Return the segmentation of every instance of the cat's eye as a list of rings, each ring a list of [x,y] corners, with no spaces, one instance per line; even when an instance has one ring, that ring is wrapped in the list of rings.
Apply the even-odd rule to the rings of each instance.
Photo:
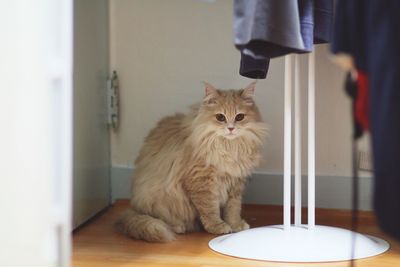
[[[236,115],[235,120],[236,121],[242,121],[244,119],[245,115],[242,113],[240,113]]]
[[[216,119],[221,122],[227,121],[226,120],[226,119],[224,115],[220,113],[219,113],[217,114],[216,115]]]

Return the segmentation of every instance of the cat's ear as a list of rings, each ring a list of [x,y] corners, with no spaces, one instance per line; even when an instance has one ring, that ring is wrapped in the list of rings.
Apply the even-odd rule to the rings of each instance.
[[[218,94],[217,90],[214,86],[209,83],[205,82],[203,82],[203,83],[205,87],[205,97],[207,97],[212,95],[217,96]]]
[[[203,83],[205,87],[205,92],[204,103],[211,105],[216,104],[216,98],[219,94],[216,88],[212,85],[206,82],[203,82]]]
[[[251,83],[246,87],[244,88],[241,94],[241,96],[244,100],[246,104],[251,105],[255,104],[254,103],[253,96],[254,96],[255,88],[257,81],[255,81]]]

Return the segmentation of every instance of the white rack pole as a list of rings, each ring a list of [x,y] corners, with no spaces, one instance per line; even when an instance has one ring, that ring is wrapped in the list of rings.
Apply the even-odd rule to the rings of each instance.
[[[284,230],[290,230],[291,218],[290,210],[291,206],[291,97],[292,83],[291,85],[292,77],[292,66],[293,56],[289,55],[285,57],[285,76],[284,84],[285,88],[284,109],[284,201]]]
[[[308,62],[308,225],[309,229],[313,229],[315,226],[315,52],[311,52],[308,57],[309,61]]]
[[[295,219],[294,224],[297,226],[301,225],[301,197],[302,193],[301,182],[302,178],[301,173],[301,161],[302,163],[301,156],[301,107],[300,84],[300,56],[296,54],[294,57],[295,62],[294,79],[295,77],[294,88],[294,97],[295,119],[295,179],[295,193],[294,198],[295,204],[294,202]]]

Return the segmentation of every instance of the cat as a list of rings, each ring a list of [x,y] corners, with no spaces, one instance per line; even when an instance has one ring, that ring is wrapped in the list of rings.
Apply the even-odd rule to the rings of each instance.
[[[124,233],[131,237],[152,242],[168,242],[176,239],[176,235],[203,229],[212,234],[224,234],[248,229],[249,225],[241,217],[241,201],[246,179],[261,160],[261,151],[267,132],[267,127],[261,120],[260,113],[253,98],[256,82],[253,82],[242,90],[223,90],[214,88],[211,84],[205,83],[205,96],[202,103],[192,107],[191,112],[184,114],[178,113],[160,120],[155,128],[151,130],[144,143],[135,162],[136,167],[132,185],[132,195],[129,209],[122,214],[117,223],[118,228]]]

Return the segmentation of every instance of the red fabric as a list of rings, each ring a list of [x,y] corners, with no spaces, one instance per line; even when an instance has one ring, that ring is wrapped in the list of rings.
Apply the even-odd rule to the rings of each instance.
[[[365,131],[369,129],[369,115],[368,117],[369,111],[368,90],[368,78],[366,74],[364,72],[358,71],[357,76],[357,96],[355,104],[355,116],[357,121]]]

